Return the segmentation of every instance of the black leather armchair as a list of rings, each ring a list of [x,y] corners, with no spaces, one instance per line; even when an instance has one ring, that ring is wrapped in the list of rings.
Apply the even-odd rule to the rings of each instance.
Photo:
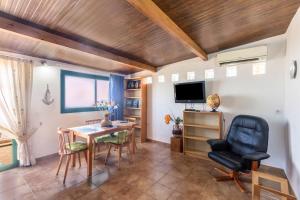
[[[212,139],[207,141],[211,147],[212,151],[208,153],[208,157],[213,160],[231,170],[231,172],[229,173],[221,169],[216,168],[216,169],[227,176],[223,177],[215,178],[219,181],[234,180],[237,184],[242,192],[246,191],[240,182],[239,179],[240,172],[248,172],[251,170],[257,170],[260,164],[260,160],[266,159],[270,157],[267,153],[268,143],[268,138],[269,128],[267,122],[263,119],[258,117],[246,115],[239,115],[234,118],[230,127],[226,140]]]

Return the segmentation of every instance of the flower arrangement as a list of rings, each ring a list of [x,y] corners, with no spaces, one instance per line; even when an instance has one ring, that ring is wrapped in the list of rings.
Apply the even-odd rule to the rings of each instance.
[[[174,115],[172,116],[168,114],[166,116],[165,114],[164,120],[165,118],[165,123],[168,124],[170,124],[171,121],[174,122],[173,128],[172,132],[175,137],[179,137],[177,136],[181,137],[182,133],[182,127],[179,125],[184,121],[179,117],[175,117]]]
[[[118,118],[117,114],[118,116],[117,110],[119,109],[119,105],[112,101],[113,102],[104,101],[100,101],[102,102],[97,101],[95,107],[96,105],[96,108],[100,111],[107,111],[110,116],[111,121],[112,120],[117,120]]]
[[[118,109],[119,106],[113,102],[104,101],[98,102],[100,101],[97,101],[95,107],[96,105],[96,108],[100,111],[104,111],[108,110],[106,111],[111,112],[117,109]]]
[[[165,122],[166,124],[170,124],[170,121],[172,121],[176,124],[178,125],[184,121],[179,117],[175,117],[173,114],[173,118],[171,115],[167,114],[166,116],[165,114]]]

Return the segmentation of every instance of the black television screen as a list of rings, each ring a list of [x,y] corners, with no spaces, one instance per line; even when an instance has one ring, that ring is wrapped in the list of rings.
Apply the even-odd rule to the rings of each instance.
[[[175,84],[174,86],[175,94],[175,103],[204,103],[206,102],[205,87],[205,83],[204,81],[200,81],[198,82],[192,82]]]

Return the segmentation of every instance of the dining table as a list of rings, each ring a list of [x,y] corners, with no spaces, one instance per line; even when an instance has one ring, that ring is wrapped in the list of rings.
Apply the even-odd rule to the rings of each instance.
[[[124,130],[128,130],[130,131],[135,127],[133,126],[138,125],[134,122],[132,122],[116,120],[117,121],[112,121],[112,126],[110,127],[101,127],[101,124],[99,123],[92,124],[74,127],[68,128],[72,133],[72,140],[76,142],[76,137],[78,137],[86,139],[87,145],[87,175],[88,177],[92,176],[93,164],[93,152],[94,148],[93,148],[95,136],[96,137],[105,135]],[[130,144],[130,148],[132,153],[135,154],[135,146],[136,148],[135,139],[135,135],[133,130],[131,141]],[[72,165],[75,166],[75,155],[72,160]]]

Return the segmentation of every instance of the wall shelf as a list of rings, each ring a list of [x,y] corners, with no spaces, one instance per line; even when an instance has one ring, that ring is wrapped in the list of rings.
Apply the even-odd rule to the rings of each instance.
[[[206,141],[212,138],[201,136],[184,136],[184,138],[189,139],[201,141]]]
[[[141,116],[137,115],[124,115],[125,118],[141,118]]]
[[[184,126],[193,127],[204,129],[216,130],[219,131],[219,127],[217,126],[210,125],[198,124],[184,124]]]
[[[141,97],[127,97],[129,96],[125,97],[125,98],[136,99],[141,99]]]
[[[125,89],[125,91],[141,91],[141,89]]]
[[[124,97],[125,101],[123,102],[125,103],[124,108],[124,118],[127,119],[131,118],[132,119],[136,119],[137,126],[136,124],[135,128],[137,137],[139,134],[142,142],[146,142],[147,136],[147,86],[140,77],[135,77],[137,78],[130,78],[123,80],[125,81],[124,86],[125,86],[124,91]],[[130,89],[127,88],[128,84],[132,84],[127,82],[129,82],[130,81],[137,81],[141,82],[139,84],[140,88],[134,89],[136,88]],[[134,105],[139,105],[139,107],[129,107],[132,106],[136,106]],[[130,104],[130,101],[134,102],[134,103]],[[129,102],[129,104],[126,103]]]
[[[210,150],[208,143],[207,145],[207,140],[212,139],[220,139],[222,130],[222,112],[204,112],[188,111],[184,111],[183,116],[183,144],[184,154],[193,156],[198,157],[204,159],[208,159],[207,154]]]
[[[200,152],[196,150],[186,150],[183,152],[187,155],[189,155],[195,157],[201,158],[207,160],[209,160],[207,156],[207,153],[203,152]]]
[[[137,108],[131,107],[127,107],[124,109],[128,109],[139,110],[143,108]]]

